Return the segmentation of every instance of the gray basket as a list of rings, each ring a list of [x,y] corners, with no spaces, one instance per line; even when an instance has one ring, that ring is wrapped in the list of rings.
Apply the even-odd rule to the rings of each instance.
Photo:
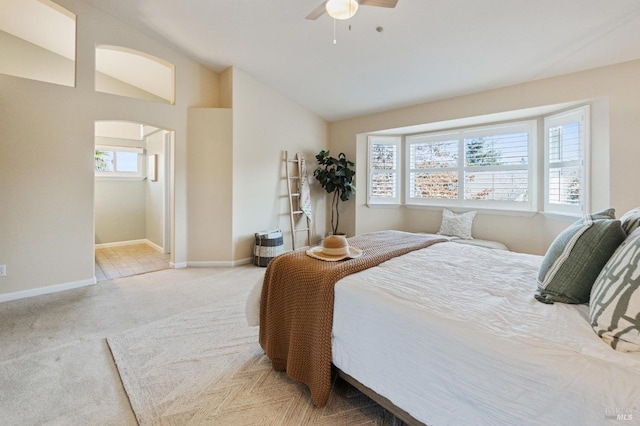
[[[266,267],[272,259],[284,252],[283,233],[279,230],[275,230],[271,231],[267,231],[258,233],[255,233],[255,240],[253,261],[256,266]]]

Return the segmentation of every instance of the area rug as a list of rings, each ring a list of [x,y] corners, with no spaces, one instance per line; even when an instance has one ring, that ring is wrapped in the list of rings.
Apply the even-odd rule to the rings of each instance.
[[[125,389],[140,425],[383,425],[402,425],[399,420],[342,380],[335,380],[328,406],[315,408],[306,387],[288,378],[285,374],[274,371],[259,345],[257,327],[247,327],[244,315],[244,298],[235,298],[224,303],[216,303],[130,330],[107,339]]]

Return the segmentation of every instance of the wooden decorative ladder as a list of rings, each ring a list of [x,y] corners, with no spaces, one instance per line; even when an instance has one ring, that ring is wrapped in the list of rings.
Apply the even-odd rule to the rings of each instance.
[[[306,232],[306,246],[310,246],[311,234],[311,225],[309,217],[305,215],[300,206],[301,194],[301,165],[297,153],[291,160],[288,151],[285,151],[284,155],[288,193],[290,221],[291,226],[292,248],[296,251],[296,235],[301,232]],[[302,228],[297,228],[296,225],[300,220],[301,215],[305,217],[306,226]]]

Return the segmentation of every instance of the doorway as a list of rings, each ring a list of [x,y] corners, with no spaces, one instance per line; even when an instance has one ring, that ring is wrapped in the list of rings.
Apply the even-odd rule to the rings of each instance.
[[[95,179],[94,204],[95,268],[97,282],[105,280],[134,275],[170,268],[172,263],[173,219],[172,211],[173,165],[172,156],[175,132],[146,124],[123,121],[95,121]]]

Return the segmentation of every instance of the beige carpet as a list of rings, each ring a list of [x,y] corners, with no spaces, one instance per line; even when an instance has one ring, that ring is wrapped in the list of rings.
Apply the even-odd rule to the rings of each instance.
[[[322,409],[314,408],[306,387],[271,369],[270,363],[257,342],[257,327],[247,327],[244,315],[244,299],[235,298],[222,306],[216,304],[193,310],[131,330],[107,339],[127,394],[139,423],[145,425],[303,425],[313,424],[334,425],[402,425],[400,421],[342,380],[336,380],[329,403]]]

